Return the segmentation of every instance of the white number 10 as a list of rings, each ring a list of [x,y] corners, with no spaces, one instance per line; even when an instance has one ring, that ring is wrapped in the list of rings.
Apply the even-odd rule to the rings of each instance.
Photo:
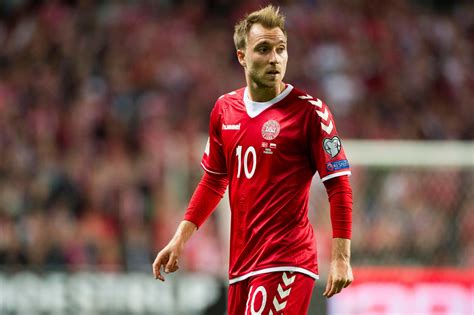
[[[256,168],[256,151],[254,147],[250,145],[245,152],[244,157],[244,171],[245,175],[249,180],[254,175]],[[241,171],[242,165],[242,146],[238,146],[236,149],[236,155],[238,159],[238,165],[237,178],[240,178]],[[249,172],[248,166],[249,162],[248,164],[249,155],[251,152],[253,162],[252,164],[252,168]]]

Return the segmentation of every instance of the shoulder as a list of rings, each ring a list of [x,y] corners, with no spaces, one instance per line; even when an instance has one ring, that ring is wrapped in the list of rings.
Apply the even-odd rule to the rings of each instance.
[[[324,111],[327,107],[327,105],[316,95],[312,95],[308,93],[297,88],[293,88],[292,94],[294,95],[294,102],[298,102],[298,103],[302,108],[311,112],[320,111]]]
[[[211,112],[211,120],[218,120],[228,109],[236,106],[240,102],[242,102],[243,98],[244,88],[241,88],[224,94],[217,98]]]
[[[216,100],[216,104],[221,103],[226,103],[230,102],[241,101],[243,98],[243,96],[245,88],[242,88],[235,90],[222,95]]]
[[[299,108],[302,108],[307,115],[310,126],[316,130],[322,130],[327,134],[331,134],[334,130],[334,118],[329,108],[326,103],[316,96],[307,93],[297,89],[294,89],[295,97],[300,105]]]
[[[217,98],[214,105],[213,112],[220,112],[223,110],[225,110],[230,106],[241,103],[243,100],[243,96],[245,88],[242,88],[235,90],[222,95]]]

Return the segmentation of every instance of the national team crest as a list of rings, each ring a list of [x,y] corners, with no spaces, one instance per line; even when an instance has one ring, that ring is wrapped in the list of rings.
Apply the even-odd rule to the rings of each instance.
[[[272,140],[276,138],[279,134],[280,130],[280,126],[278,122],[274,120],[268,120],[262,127],[262,135],[265,140]]]
[[[323,141],[323,147],[326,153],[327,153],[333,158],[338,155],[341,150],[341,141],[339,137],[335,136],[333,138],[329,139],[330,138],[325,138]]]

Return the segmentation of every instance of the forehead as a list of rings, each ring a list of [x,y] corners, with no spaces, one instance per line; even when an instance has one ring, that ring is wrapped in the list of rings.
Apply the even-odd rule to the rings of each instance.
[[[286,37],[283,32],[279,27],[271,28],[266,28],[260,24],[255,24],[250,28],[247,39],[249,45],[252,46],[260,42],[267,41],[277,43],[282,41],[286,43]]]

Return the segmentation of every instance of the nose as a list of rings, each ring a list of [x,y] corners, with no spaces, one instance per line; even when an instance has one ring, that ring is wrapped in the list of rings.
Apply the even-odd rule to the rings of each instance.
[[[273,49],[270,54],[269,63],[273,65],[277,64],[278,62],[278,55],[276,51],[276,49]]]

